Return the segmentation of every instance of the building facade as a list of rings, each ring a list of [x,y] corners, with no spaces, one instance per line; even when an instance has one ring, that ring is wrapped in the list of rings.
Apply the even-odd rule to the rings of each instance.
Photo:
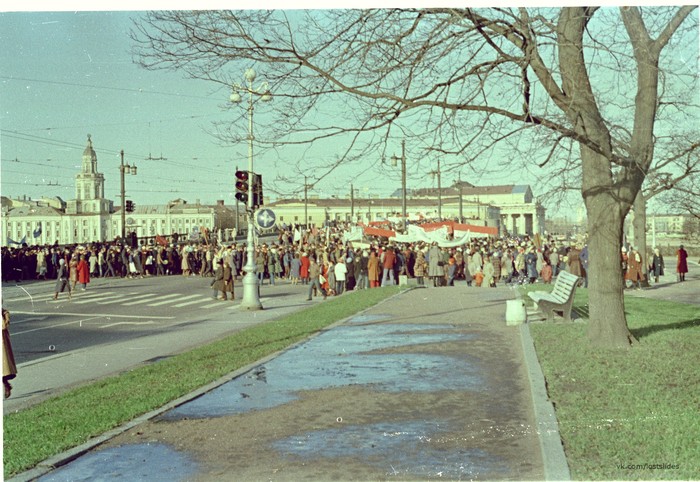
[[[104,175],[98,171],[97,157],[90,136],[82,156],[81,170],[75,177],[75,198],[64,202],[59,198],[34,200],[2,198],[2,216],[0,245],[5,246],[58,244],[62,245],[112,241],[121,235],[121,208],[115,206],[113,201],[104,197]],[[223,240],[231,236],[236,224],[236,211],[224,205],[223,201],[218,201],[215,206],[203,205],[199,203],[189,204],[185,200],[177,199],[165,205],[136,205],[134,212],[125,215],[126,234],[135,233],[139,239],[178,233],[181,237],[195,239],[204,230],[219,234]]]

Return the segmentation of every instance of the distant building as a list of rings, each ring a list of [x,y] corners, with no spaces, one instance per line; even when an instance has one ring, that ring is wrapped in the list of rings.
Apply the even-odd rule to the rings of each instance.
[[[443,190],[439,194],[437,189],[421,189],[407,190],[406,206],[409,219],[421,217],[428,218],[437,218],[439,211],[444,219],[459,219],[461,214],[462,221],[472,224],[497,227],[501,233],[515,235],[543,233],[545,212],[544,208],[534,200],[530,186],[490,186],[476,187],[464,182]],[[351,222],[369,222],[401,216],[402,208],[401,190],[397,190],[387,198],[319,198],[311,195],[308,199],[282,199],[265,206],[274,210],[279,223],[322,226],[328,221]]]
[[[104,175],[97,170],[97,157],[89,135],[82,157],[81,171],[76,175],[76,198],[65,202],[59,198],[43,198],[39,200],[2,198],[2,217],[0,246],[15,246],[23,242],[29,245],[64,244],[84,244],[94,242],[112,241],[121,235],[121,207],[114,207],[114,202],[104,197]],[[230,238],[235,227],[236,211],[225,206],[222,200],[215,205],[188,204],[186,200],[178,199],[164,205],[136,205],[134,212],[125,215],[126,234],[135,232],[140,239],[177,233],[182,237],[195,239],[205,229],[212,233],[219,234],[225,239]]]

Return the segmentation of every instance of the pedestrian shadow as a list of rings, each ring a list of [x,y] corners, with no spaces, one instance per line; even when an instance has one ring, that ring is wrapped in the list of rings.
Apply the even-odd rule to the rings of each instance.
[[[695,318],[693,319],[687,320],[669,324],[665,324],[653,325],[640,328],[633,328],[629,331],[638,339],[648,336],[661,331],[691,328],[700,326],[700,318]]]

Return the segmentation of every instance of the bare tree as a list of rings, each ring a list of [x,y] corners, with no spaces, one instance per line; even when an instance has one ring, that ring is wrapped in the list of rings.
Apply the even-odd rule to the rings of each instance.
[[[697,15],[691,15],[695,6],[679,7],[601,9],[593,6],[556,9],[455,9],[445,8],[292,12],[153,12],[135,26],[136,57],[144,67],[178,69],[193,77],[229,84],[232,73],[253,62],[266,63],[265,75],[279,93],[277,140],[288,143],[309,142],[340,136],[347,145],[346,153],[379,151],[392,135],[411,136],[415,145],[469,163],[475,154],[501,143],[537,145],[548,150],[537,162],[540,168],[564,173],[577,171],[566,160],[580,159],[580,179],[567,181],[581,192],[588,214],[590,262],[590,311],[589,338],[600,347],[628,347],[634,340],[626,324],[620,256],[624,219],[640,192],[655,155],[654,127],[665,91],[659,87],[663,51],[697,40]],[[616,98],[630,92],[633,100],[618,104]],[[683,41],[668,46],[675,35]],[[339,156],[334,165],[345,162],[345,156]]]

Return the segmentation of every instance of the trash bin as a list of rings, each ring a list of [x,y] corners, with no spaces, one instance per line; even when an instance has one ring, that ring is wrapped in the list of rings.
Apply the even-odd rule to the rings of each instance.
[[[527,321],[527,313],[524,300],[522,299],[514,299],[512,300],[506,300],[506,324],[509,326],[519,325]]]

